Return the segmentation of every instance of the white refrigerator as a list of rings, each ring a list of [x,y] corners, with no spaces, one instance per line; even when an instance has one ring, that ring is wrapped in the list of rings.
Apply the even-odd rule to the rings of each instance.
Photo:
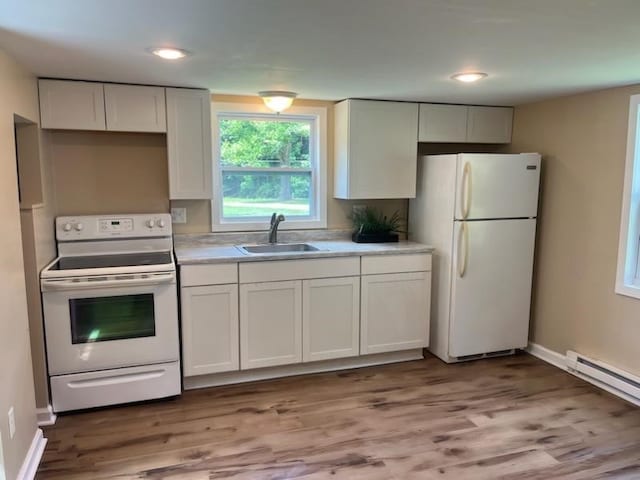
[[[515,349],[527,347],[528,336],[541,157],[536,153],[519,154],[478,154],[432,155],[419,158],[417,194],[409,205],[409,239],[434,246],[430,351],[447,363],[509,353]]]

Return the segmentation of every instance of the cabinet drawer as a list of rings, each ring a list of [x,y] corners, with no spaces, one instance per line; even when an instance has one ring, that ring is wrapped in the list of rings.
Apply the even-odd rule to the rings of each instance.
[[[303,280],[308,279],[353,276],[360,274],[360,257],[343,257],[341,258],[331,258],[300,260],[269,261],[245,263],[239,265],[239,278],[241,284],[248,283],[290,280]]]
[[[238,263],[228,263],[230,264],[200,265],[187,265],[180,268],[181,287],[204,285],[210,285],[238,283]]]
[[[415,272],[418,271],[431,271],[431,254],[401,254],[395,255],[362,256],[362,275],[366,275],[390,273]]]

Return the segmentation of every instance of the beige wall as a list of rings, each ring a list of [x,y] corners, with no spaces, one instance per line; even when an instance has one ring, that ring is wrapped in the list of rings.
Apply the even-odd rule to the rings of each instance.
[[[333,199],[333,174],[334,158],[333,135],[334,131],[333,116],[333,106],[335,102],[327,101],[296,99],[295,105],[304,106],[327,107],[327,161],[328,165],[327,200],[327,220],[328,228],[350,228],[351,224],[348,217],[353,205],[369,205],[382,209],[388,216],[398,210],[405,219],[407,214],[408,200],[386,200],[350,201]],[[209,201],[172,201],[171,205],[175,207],[187,207],[188,224],[182,225],[173,225],[176,233],[203,233],[211,231],[211,213]],[[212,101],[240,103],[261,103],[262,101],[259,97],[249,96],[215,95],[212,95]]]
[[[20,216],[18,199],[14,134],[14,113],[33,121],[38,121],[37,88],[36,79],[0,50],[0,214],[3,224],[0,240],[0,263],[2,283],[0,290],[0,431],[2,438],[6,475],[10,479],[15,478],[27,452],[36,431],[34,390],[32,377],[24,271],[21,239]],[[6,415],[11,406],[15,408],[17,432],[14,438],[10,440]]]
[[[53,179],[57,215],[164,212],[169,212],[166,138],[164,134],[73,131],[51,131],[48,148]]]
[[[55,211],[57,215],[148,212],[169,212],[166,137],[162,134],[68,131],[50,131],[47,147],[55,196]],[[328,228],[350,228],[348,216],[354,204],[370,205],[380,208],[389,215],[398,210],[406,218],[408,202],[404,200],[343,201],[333,198],[333,102],[298,99],[295,104],[306,106],[327,107],[328,200],[327,211]],[[187,208],[188,224],[174,226],[175,233],[205,233],[211,231],[211,206],[208,200],[172,201],[171,206]],[[221,102],[254,103],[263,102],[259,97],[245,96],[212,95],[212,100]]]
[[[607,362],[636,374],[640,374],[640,300],[614,294],[626,145],[629,97],[640,92],[639,85],[594,92],[517,107],[515,111],[512,151],[539,151],[543,156],[543,166],[531,339],[535,342],[560,353],[571,349]]]

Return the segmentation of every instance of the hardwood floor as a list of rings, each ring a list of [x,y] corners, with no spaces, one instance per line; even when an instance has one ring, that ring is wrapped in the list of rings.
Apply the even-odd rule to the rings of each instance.
[[[341,372],[190,391],[177,400],[117,408],[59,417],[57,424],[44,430],[49,441],[37,478],[42,479],[261,479],[386,479],[410,480],[415,479],[521,479],[640,479],[640,409],[528,355],[521,355],[447,366],[433,357],[420,361]]]

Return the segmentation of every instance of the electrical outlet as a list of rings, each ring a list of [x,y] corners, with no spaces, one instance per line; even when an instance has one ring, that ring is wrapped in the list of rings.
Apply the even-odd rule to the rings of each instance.
[[[16,426],[15,421],[14,407],[11,407],[8,412],[8,416],[9,428],[10,438],[13,439],[15,435]]]
[[[352,214],[354,214],[354,215],[362,212],[365,210],[366,206],[361,204],[354,204],[352,207]]]
[[[177,224],[186,224],[187,222],[187,209],[185,208],[181,208],[175,207],[177,208],[171,208],[171,211],[172,223]]]

